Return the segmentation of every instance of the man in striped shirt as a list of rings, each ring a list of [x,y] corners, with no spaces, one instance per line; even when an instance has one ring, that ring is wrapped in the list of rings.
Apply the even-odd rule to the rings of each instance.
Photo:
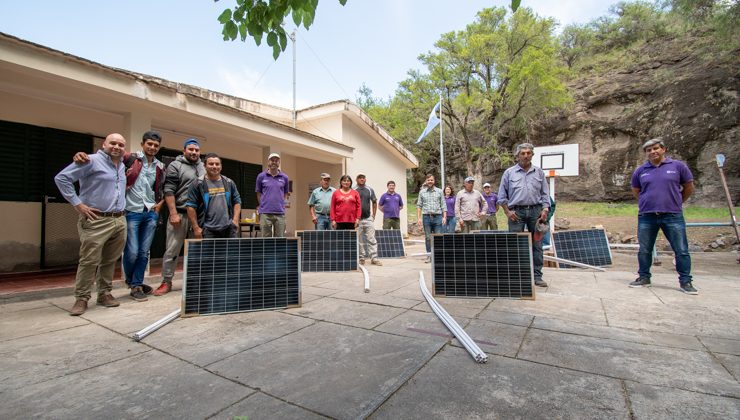
[[[427,173],[425,182],[419,193],[417,201],[417,222],[419,226],[423,226],[425,234],[425,244],[427,253],[431,253],[431,234],[436,233],[443,233],[447,215],[446,204],[444,198],[443,190],[435,186],[435,177]],[[429,254],[425,262],[431,262],[431,257]]]

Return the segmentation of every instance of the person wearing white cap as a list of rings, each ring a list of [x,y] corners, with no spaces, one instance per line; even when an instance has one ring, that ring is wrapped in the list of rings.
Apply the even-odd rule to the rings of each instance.
[[[464,179],[464,188],[457,193],[455,201],[455,214],[460,216],[459,224],[463,233],[468,233],[474,230],[480,230],[480,218],[485,216],[487,209],[487,204],[481,193],[473,188],[474,184],[474,179],[471,175]]]
[[[496,193],[492,192],[490,183],[485,182],[483,186],[483,192],[482,194],[487,204],[487,213],[481,217],[481,230],[498,230],[496,215],[498,208],[498,197]]]
[[[330,174],[326,173],[320,173],[320,186],[314,189],[309,197],[308,204],[312,219],[316,230],[331,230],[331,221],[330,217],[331,203],[331,199],[335,189],[329,185],[331,180]]]
[[[284,237],[286,224],[285,221],[285,203],[289,194],[289,179],[287,175],[279,169],[280,165],[280,155],[277,153],[271,153],[268,157],[267,170],[259,174],[256,180],[255,190],[258,204],[258,211],[260,215],[260,229],[262,237]]]

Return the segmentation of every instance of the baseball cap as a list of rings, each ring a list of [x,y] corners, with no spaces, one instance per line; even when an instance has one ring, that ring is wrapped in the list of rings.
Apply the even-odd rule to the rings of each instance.
[[[188,145],[193,144],[199,147],[200,149],[200,144],[198,140],[194,138],[189,138],[184,142],[184,146],[182,147],[186,148]]]
[[[470,176],[469,176],[464,179],[465,184],[466,183],[474,183],[474,177]]]
[[[331,175],[327,173],[321,173],[320,175],[321,179],[330,178],[331,178]]]
[[[280,155],[277,153],[274,152],[272,153],[268,156],[268,160],[272,159],[274,157],[278,158],[279,159],[280,159]]]
[[[484,189],[486,187],[491,187],[490,183],[484,183],[483,185]]]

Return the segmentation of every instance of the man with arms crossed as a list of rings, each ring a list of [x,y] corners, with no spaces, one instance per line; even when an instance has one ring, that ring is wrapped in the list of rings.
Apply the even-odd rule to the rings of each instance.
[[[681,292],[696,296],[699,292],[692,286],[691,261],[688,246],[685,222],[682,211],[682,203],[686,202],[694,191],[693,176],[689,168],[684,162],[666,157],[666,148],[662,138],[655,138],[644,143],[642,147],[648,161],[634,171],[631,181],[632,192],[638,200],[638,239],[639,243],[638,260],[638,278],[628,286],[635,287],[651,286],[651,275],[650,270],[653,260],[653,250],[658,232],[661,229],[674,251]]]
[[[501,181],[498,196],[498,202],[502,207],[508,219],[508,227],[510,232],[524,232],[525,225],[532,236],[533,265],[535,285],[542,287],[547,287],[547,283],[542,278],[543,255],[541,238],[535,241],[536,226],[538,222],[545,223],[549,214],[550,200],[547,180],[541,168],[532,165],[534,146],[529,143],[524,143],[517,146],[515,156],[518,163],[504,171]]]
[[[194,233],[194,237],[198,239],[205,238],[238,238],[239,220],[241,209],[241,200],[235,183],[230,179],[221,175],[222,165],[220,157],[214,153],[208,153],[205,158],[206,177],[195,180],[190,187],[186,204],[188,217]]]
[[[114,133],[107,136],[98,152],[89,156],[91,164],[81,165],[72,163],[55,176],[55,183],[66,200],[72,204],[79,214],[78,231],[81,243],[78,267],[75,282],[75,303],[69,312],[71,316],[80,316],[86,311],[91,294],[92,284],[97,279],[97,304],[108,307],[116,307],[120,304],[111,294],[113,277],[116,263],[122,252],[126,239],[126,220],[124,216],[126,183],[124,166],[121,161],[124,153],[126,141],[122,135]],[[80,183],[80,193],[78,197],[74,185],[75,181]]]

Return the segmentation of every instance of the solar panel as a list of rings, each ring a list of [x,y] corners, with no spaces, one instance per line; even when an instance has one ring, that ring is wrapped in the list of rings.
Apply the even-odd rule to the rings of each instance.
[[[378,258],[399,258],[405,256],[405,251],[403,239],[400,230],[375,230],[376,235]]]
[[[552,234],[556,257],[594,266],[607,266],[612,264],[612,256],[605,230],[603,229],[588,229],[584,230],[577,230],[557,231]],[[560,268],[578,268],[572,265],[560,263]]]
[[[235,238],[224,239],[187,240],[186,244],[182,311],[182,316],[188,316],[272,309],[300,306],[301,300],[300,291],[299,238]]]
[[[494,233],[440,234],[432,235],[433,288],[435,295],[453,297],[499,297],[529,299],[534,299],[532,254],[531,249],[530,233],[496,232]]]
[[[301,270],[305,272],[337,272],[358,270],[358,249],[357,230],[325,230],[323,231],[296,231],[297,236],[301,239]]]

